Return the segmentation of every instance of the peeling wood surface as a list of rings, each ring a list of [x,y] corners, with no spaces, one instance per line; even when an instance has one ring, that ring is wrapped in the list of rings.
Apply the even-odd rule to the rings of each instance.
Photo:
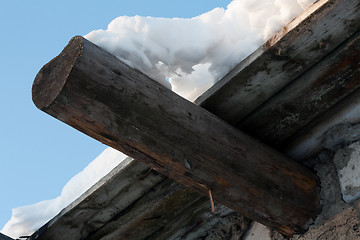
[[[316,175],[308,169],[241,132],[205,110],[187,101],[141,73],[130,68],[112,55],[81,37],[74,37],[60,55],[42,68],[34,81],[33,90],[33,99],[38,108],[94,138],[128,155],[151,165],[154,169],[176,181],[199,192],[206,196],[211,188],[214,200],[248,217],[280,231],[287,235],[306,230],[308,224],[316,215],[319,210],[319,187]]]
[[[285,86],[301,75],[302,73],[338,46],[349,37],[359,30],[360,26],[360,4],[358,0],[322,0],[315,4],[276,34],[254,53],[232,70],[222,79],[199,98],[196,103],[228,122],[232,124],[236,124],[261,105]]]

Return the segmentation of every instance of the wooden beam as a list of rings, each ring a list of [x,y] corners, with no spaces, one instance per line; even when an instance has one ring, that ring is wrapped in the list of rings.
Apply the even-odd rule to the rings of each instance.
[[[246,227],[250,221],[236,214],[231,210],[223,206],[217,205],[215,215],[209,212],[210,206],[208,197],[201,195],[194,191],[179,184],[151,169],[148,165],[130,158],[127,158],[88,190],[80,197],[64,209],[56,216],[34,233],[28,240],[61,240],[66,239],[77,240],[84,239],[88,240],[95,239],[116,239],[147,240],[190,239],[187,235],[193,235],[204,238],[210,230],[214,230],[220,221],[223,223],[228,219],[236,218],[240,226]]]
[[[156,170],[172,179],[205,195],[211,190],[214,200],[253,219],[288,235],[305,230],[320,210],[319,197],[319,186],[316,175],[310,170],[243,133],[200,107],[182,98],[140,72],[129,67],[114,56],[81,37],[75,37],[70,41],[61,54],[44,66],[36,76],[33,86],[33,100],[38,108],[92,137],[134,158],[149,164]]]
[[[289,143],[289,138],[309,123],[315,120],[322,114],[341,101],[353,92],[360,88],[360,31],[352,36],[324,58],[273,97],[242,121],[237,127],[240,129],[246,129],[247,133],[276,148],[283,149],[283,146]]]
[[[29,240],[37,240],[84,239],[130,239],[135,240],[148,239],[166,239],[174,234],[184,234],[188,230],[183,227],[184,223],[202,221],[203,214],[209,207],[207,198],[181,185],[150,169],[147,164],[127,158],[107,175],[74,202],[68,206],[55,217],[36,232]],[[190,209],[198,214],[184,214]],[[159,231],[163,234],[161,238],[157,236]]]
[[[346,123],[354,125],[360,123],[360,88],[358,88],[340,102],[305,126],[297,133],[289,139],[287,144],[282,147],[285,153],[294,159],[300,162],[314,157],[326,148],[322,144],[325,133],[332,128],[337,125]]]
[[[196,103],[229,123],[235,125],[264,103],[270,98],[333,50],[360,29],[360,5],[358,0],[321,0],[310,7],[291,22],[285,26],[273,36],[262,46],[247,58],[236,66],[225,76],[211,88],[195,101]]]

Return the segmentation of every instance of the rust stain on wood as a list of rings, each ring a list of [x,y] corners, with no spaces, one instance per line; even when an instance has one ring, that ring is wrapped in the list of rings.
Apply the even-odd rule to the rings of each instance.
[[[222,186],[226,188],[231,187],[233,184],[229,182],[229,181],[225,179],[220,176],[216,176],[215,178],[217,183]]]
[[[283,232],[286,234],[284,235],[291,236],[295,233],[294,232],[289,226],[282,226],[281,228],[281,232]]]
[[[282,166],[278,166],[279,171],[281,171],[284,175],[288,176],[291,181],[300,188],[302,189],[310,195],[313,195],[315,189],[316,192],[316,190],[320,192],[319,181],[311,177],[303,176],[305,175],[300,175],[290,169],[286,168]]]

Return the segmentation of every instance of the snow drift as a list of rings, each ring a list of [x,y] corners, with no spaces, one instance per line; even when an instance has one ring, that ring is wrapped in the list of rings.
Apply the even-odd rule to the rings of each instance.
[[[171,19],[136,16],[132,17],[124,16],[114,19],[108,26],[107,30],[95,30],[84,36],[89,40],[109,51],[131,66],[141,71],[152,78],[169,87],[169,81],[173,90],[180,95],[192,101],[206,90],[222,77],[238,63],[255,50],[273,34],[305,9],[314,0],[262,0],[258,1],[244,0],[234,0],[225,8],[216,8],[211,11],[190,19],[176,18]]]

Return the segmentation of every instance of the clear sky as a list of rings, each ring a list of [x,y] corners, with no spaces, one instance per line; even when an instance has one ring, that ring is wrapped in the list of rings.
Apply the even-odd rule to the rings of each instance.
[[[105,29],[110,21],[119,16],[126,15],[131,16],[135,15],[159,17],[193,17],[218,7],[225,7],[232,1],[228,0],[143,0],[101,1],[69,0],[57,1],[49,0],[19,1],[1,0],[0,15],[0,70],[1,74],[0,97],[0,192],[0,229],[11,218],[11,208],[32,204],[40,201],[54,198],[59,195],[63,187],[68,180],[86,166],[104,150],[106,146],[90,138],[55,119],[36,109],[31,99],[31,86],[36,74],[44,64],[60,53],[72,36],[79,35],[84,35],[95,29]]]

